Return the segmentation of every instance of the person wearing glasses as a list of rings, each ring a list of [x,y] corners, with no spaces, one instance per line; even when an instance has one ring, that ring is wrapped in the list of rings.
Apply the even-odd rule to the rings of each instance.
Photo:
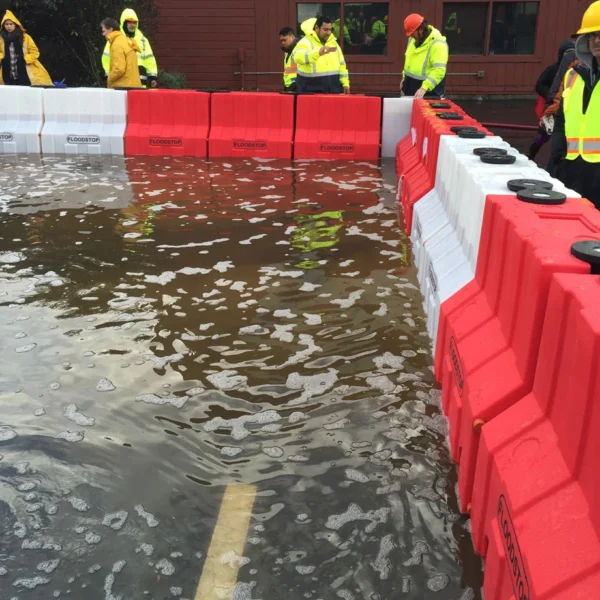
[[[560,106],[555,118],[552,157],[557,166],[557,175],[567,186],[573,189],[592,202],[600,210],[600,9],[600,0],[589,6],[584,15],[576,44],[576,53],[580,63],[569,69],[565,77],[563,94]]]

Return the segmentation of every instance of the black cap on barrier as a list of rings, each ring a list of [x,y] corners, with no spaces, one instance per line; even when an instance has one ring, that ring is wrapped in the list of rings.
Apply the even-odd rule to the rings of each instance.
[[[462,130],[457,133],[458,137],[466,139],[483,139],[488,136],[485,132],[477,130],[471,131],[473,130]]]
[[[485,153],[480,156],[480,160],[484,163],[488,164],[505,165],[510,165],[515,163],[517,157],[514,155],[504,154],[506,155],[495,154],[489,153]]]
[[[473,154],[477,156],[489,155],[490,154],[492,155],[503,156],[507,155],[507,150],[502,148],[490,147],[479,147],[473,149]]]
[[[540,187],[538,188],[534,187],[532,188],[524,189],[517,192],[517,197],[519,200],[527,203],[545,205],[558,205],[566,203],[566,195],[562,193]]]
[[[547,181],[530,179],[515,179],[507,182],[507,187],[510,191],[514,192],[518,192],[523,190],[535,188],[549,190],[553,190],[553,184]]]
[[[471,126],[451,126],[450,131],[454,133],[458,133],[461,131],[477,131],[479,130],[475,127]]]
[[[439,109],[448,109],[452,108],[452,105],[446,102],[432,101],[428,102],[432,108]]]
[[[445,113],[436,113],[436,116],[441,119],[446,120],[464,120],[464,117],[453,112],[449,112]]]
[[[590,264],[592,274],[600,274],[600,240],[584,240],[573,243],[571,247],[571,254],[578,259]]]

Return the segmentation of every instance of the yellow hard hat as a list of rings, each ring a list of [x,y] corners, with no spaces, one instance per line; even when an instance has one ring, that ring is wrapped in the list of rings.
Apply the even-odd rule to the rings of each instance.
[[[590,5],[584,14],[581,27],[577,33],[581,35],[582,34],[592,33],[600,30],[600,0],[598,0]]]

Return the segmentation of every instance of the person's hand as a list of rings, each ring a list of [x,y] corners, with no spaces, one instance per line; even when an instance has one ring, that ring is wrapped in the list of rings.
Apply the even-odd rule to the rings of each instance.
[[[335,48],[330,46],[322,46],[320,50],[319,51],[320,56],[322,56],[333,51],[335,51]]]
[[[414,97],[416,100],[420,100],[423,99],[426,93],[426,90],[422,87],[415,93]]]
[[[156,88],[158,87],[157,80],[152,80],[150,83],[150,87],[152,88]]]
[[[350,87],[344,87],[344,94],[348,95],[352,92],[350,92]]]

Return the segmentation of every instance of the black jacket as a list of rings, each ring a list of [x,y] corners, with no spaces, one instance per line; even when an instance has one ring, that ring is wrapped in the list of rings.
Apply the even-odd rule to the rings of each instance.
[[[547,101],[550,91],[553,82],[555,78],[559,68],[559,63],[554,63],[546,68],[542,73],[538,79],[535,87],[536,93]]]
[[[559,90],[568,69],[572,62],[577,59],[575,48],[573,42],[569,41],[561,43],[561,51],[564,47],[565,49],[562,53],[559,49],[559,56],[558,67],[554,78],[550,86],[548,94],[546,97],[545,109],[551,106]]]

